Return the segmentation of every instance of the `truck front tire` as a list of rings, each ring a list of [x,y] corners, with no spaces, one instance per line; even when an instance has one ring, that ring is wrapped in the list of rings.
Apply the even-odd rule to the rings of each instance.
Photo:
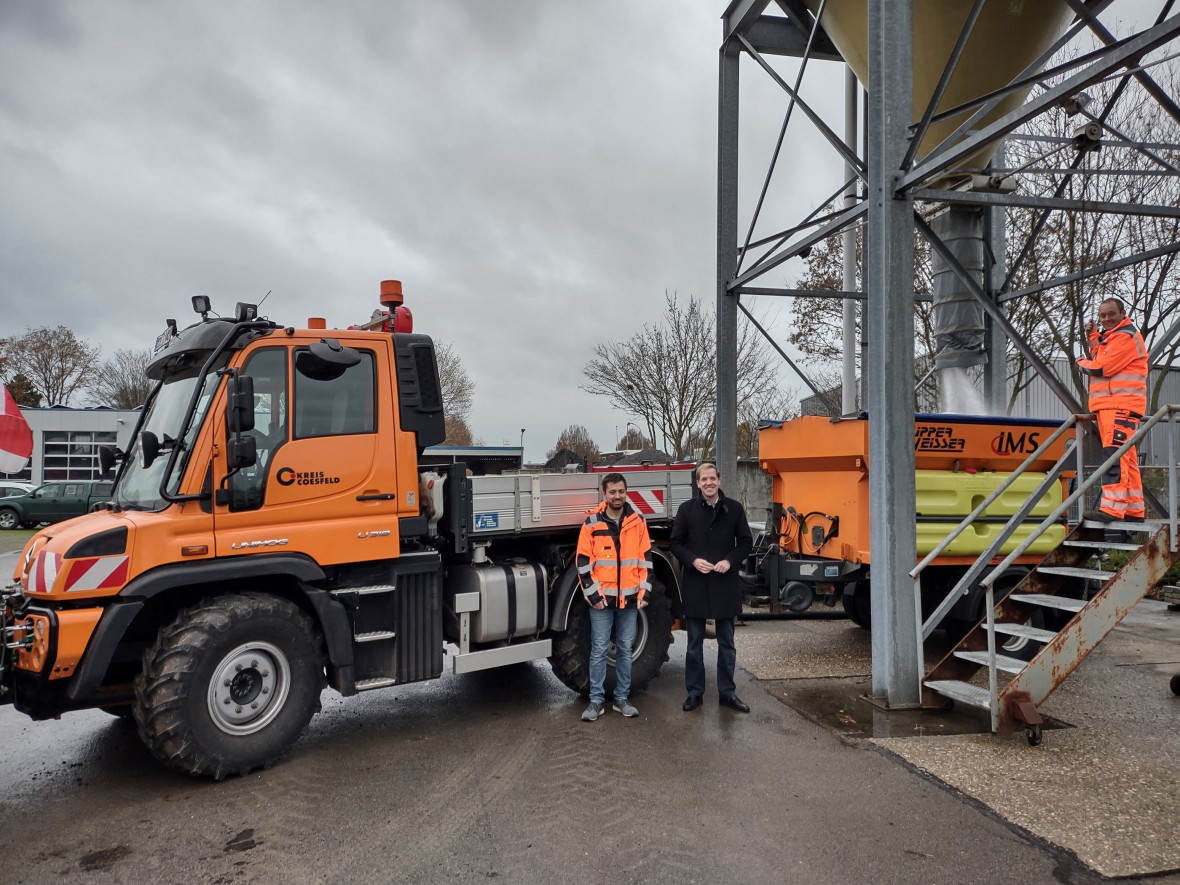
[[[649,604],[638,612],[637,626],[633,654],[631,692],[643,691],[657,675],[668,658],[668,649],[672,641],[672,621],[670,604],[663,583],[653,579],[651,592],[645,596]],[[566,632],[554,638],[553,644],[554,652],[549,660],[554,673],[566,686],[584,696],[590,696],[589,668],[590,626],[589,608],[583,599],[575,598],[570,611]],[[610,698],[616,684],[614,660],[614,647],[612,643],[608,656],[605,692]]]
[[[135,679],[134,714],[142,741],[166,765],[189,773],[218,779],[272,765],[296,742],[319,707],[319,694],[325,685],[321,636],[309,616],[288,600],[261,594],[240,594],[207,599],[185,610],[159,631],[156,642],[144,653],[142,672]]]

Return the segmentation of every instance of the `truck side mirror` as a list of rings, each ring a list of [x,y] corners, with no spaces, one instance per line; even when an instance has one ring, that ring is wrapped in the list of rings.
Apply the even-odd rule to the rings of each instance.
[[[155,433],[145,430],[140,434],[139,447],[141,467],[146,470],[156,459],[160,452],[160,445],[159,440]]]
[[[125,453],[113,446],[100,446],[98,449],[98,458],[100,467],[101,475],[106,476],[114,466],[116,462],[124,457]]]
[[[227,441],[227,457],[228,467],[232,470],[238,470],[254,466],[257,462],[257,439],[253,436],[236,436]]]
[[[226,425],[228,433],[239,433],[251,431],[255,426],[254,397],[254,384],[252,376],[239,374],[231,377],[229,382],[228,397],[226,409]]]

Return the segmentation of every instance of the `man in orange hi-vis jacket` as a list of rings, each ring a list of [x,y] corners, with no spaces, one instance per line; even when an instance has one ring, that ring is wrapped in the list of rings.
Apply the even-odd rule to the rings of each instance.
[[[628,504],[626,479],[620,472],[605,474],[601,483],[603,502],[586,517],[580,532],[575,561],[582,591],[590,608],[591,644],[589,665],[590,703],[581,719],[594,722],[605,710],[605,680],[607,672],[607,655],[612,628],[615,636],[616,659],[613,709],[628,718],[638,717],[638,711],[629,700],[632,658],[638,610],[647,606],[646,593],[650,592],[653,569],[650,538],[645,519]]]
[[[1092,320],[1086,323],[1091,358],[1079,358],[1077,363],[1090,378],[1089,409],[1096,414],[1105,461],[1136,431],[1146,410],[1147,399],[1148,353],[1141,334],[1126,315],[1121,300],[1109,298],[1101,302],[1098,313],[1100,332]],[[1105,476],[1098,510],[1086,512],[1083,517],[1107,522],[1123,519],[1142,519],[1145,515],[1144,497],[1136,447],[1130,447]]]

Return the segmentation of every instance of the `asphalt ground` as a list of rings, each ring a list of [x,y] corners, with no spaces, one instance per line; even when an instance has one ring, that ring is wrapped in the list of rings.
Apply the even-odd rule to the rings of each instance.
[[[739,691],[754,711],[747,716],[719,708],[711,690],[701,711],[682,713],[684,634],[648,692],[633,698],[642,715],[631,721],[610,712],[596,723],[581,723],[583,702],[558,683],[544,662],[372,692],[352,699],[326,692],[308,733],[274,769],[216,784],[177,775],[160,766],[142,748],[131,724],[94,710],[34,723],[9,707],[0,708],[0,826],[5,836],[4,882],[486,882],[1090,883],[1108,881],[1096,869],[1125,880],[1180,883],[1180,875],[1149,868],[1145,858],[1139,872],[1113,872],[1075,843],[1021,809],[1061,808],[1057,818],[1076,816],[1074,806],[1056,805],[1069,785],[1116,844],[1175,847],[1174,814],[1161,840],[1154,818],[1123,834],[1101,785],[1078,776],[1085,767],[1103,768],[1152,742],[1119,733],[1121,704],[1143,705],[1128,684],[1154,685],[1152,668],[1136,661],[1153,651],[1119,635],[1088,660],[1047,711],[1070,727],[1047,732],[1041,748],[1029,748],[1023,737],[993,738],[967,720],[941,726],[886,717],[855,697],[866,685],[867,634],[841,619],[753,622],[739,629]],[[1155,742],[1160,769],[1120,769],[1104,789],[1137,792],[1150,776],[1165,784],[1175,796],[1174,746]],[[1140,713],[1174,735],[1179,698]],[[1061,738],[1104,730],[1092,757]],[[1131,871],[1138,855],[1124,850],[1115,860]],[[0,555],[0,570],[9,573],[13,555]]]

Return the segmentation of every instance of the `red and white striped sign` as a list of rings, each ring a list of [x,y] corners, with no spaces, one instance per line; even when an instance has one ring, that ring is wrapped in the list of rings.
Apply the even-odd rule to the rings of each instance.
[[[628,499],[637,512],[645,516],[665,514],[664,490],[660,489],[646,490],[634,490],[628,490]]]
[[[80,559],[73,564],[64,587],[66,591],[86,591],[104,589],[118,589],[126,582],[128,567],[128,556],[110,556],[96,558]]]
[[[29,571],[28,592],[33,593],[47,593],[51,591],[61,564],[62,556],[55,553],[43,552],[35,558]]]

